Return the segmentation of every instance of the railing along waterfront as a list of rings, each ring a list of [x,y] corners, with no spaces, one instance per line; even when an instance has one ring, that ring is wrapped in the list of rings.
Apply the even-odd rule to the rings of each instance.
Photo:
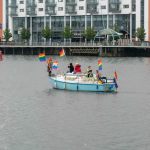
[[[143,47],[150,47],[150,42],[136,42],[138,41],[134,42],[130,43],[131,42],[115,42],[117,43],[111,42],[105,42],[107,41],[103,42],[50,42],[52,43],[48,42],[35,42],[31,43],[17,42],[11,41],[13,42],[0,42],[0,46],[25,46],[23,47],[28,46],[26,47],[31,46],[31,47],[38,46],[42,47],[40,46],[47,47],[45,46],[54,47],[52,46],[61,47],[70,46],[77,47],[81,46],[82,47],[90,46],[91,47],[97,46],[101,47],[103,46],[110,47],[108,46],[113,47],[120,47],[118,46],[127,47],[135,47],[133,46],[138,47],[136,46]]]

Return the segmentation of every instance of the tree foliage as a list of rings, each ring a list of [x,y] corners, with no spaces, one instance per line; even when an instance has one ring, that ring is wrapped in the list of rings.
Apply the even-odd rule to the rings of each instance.
[[[62,33],[64,38],[68,39],[73,37],[73,33],[71,29],[69,28],[71,27],[66,26],[64,29],[63,33]]]
[[[7,43],[9,40],[12,36],[12,35],[9,29],[5,29],[3,32],[4,38],[6,41]]]
[[[46,41],[51,38],[52,34],[52,30],[47,26],[42,30],[41,34],[43,38],[44,37],[46,40]]]
[[[83,36],[88,40],[94,40],[94,38],[96,35],[96,33],[94,29],[90,27],[86,27],[88,28],[84,31]]]
[[[140,27],[138,28],[137,28],[136,32],[136,36],[141,42],[145,40],[145,34],[146,36],[145,29],[141,27]]]
[[[113,26],[113,30],[117,32],[119,32],[119,27],[117,23],[116,22]]]
[[[25,41],[29,41],[31,35],[29,30],[25,28],[22,28],[21,31],[21,39]]]

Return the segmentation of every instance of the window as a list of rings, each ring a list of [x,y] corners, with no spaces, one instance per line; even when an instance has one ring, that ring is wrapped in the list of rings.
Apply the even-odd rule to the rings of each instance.
[[[43,0],[39,0],[39,3],[43,3]]]
[[[79,6],[79,10],[84,10],[84,7],[83,6]]]
[[[58,7],[58,11],[63,11],[63,7]]]
[[[24,1],[20,1],[20,4],[24,4]]]
[[[107,6],[103,5],[102,4],[101,9],[106,9],[106,7]]]
[[[123,8],[129,8],[129,5],[123,5]]]
[[[20,9],[20,12],[24,12],[24,9]]]
[[[43,11],[43,8],[40,8],[37,10],[42,11]]]

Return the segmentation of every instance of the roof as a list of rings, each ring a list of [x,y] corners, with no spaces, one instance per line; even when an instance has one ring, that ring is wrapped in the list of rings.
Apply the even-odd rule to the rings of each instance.
[[[119,36],[124,35],[121,33],[119,33],[114,30],[113,30],[109,28],[105,29],[104,29],[97,32],[96,36],[106,35]]]

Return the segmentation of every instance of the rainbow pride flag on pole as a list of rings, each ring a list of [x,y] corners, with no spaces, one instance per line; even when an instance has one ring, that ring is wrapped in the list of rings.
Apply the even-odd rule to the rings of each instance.
[[[58,68],[58,61],[54,61],[52,67],[52,69],[57,70]]]
[[[99,58],[98,63],[99,70],[102,70],[102,60],[100,59]]]
[[[64,49],[61,49],[59,52],[59,56],[61,57],[65,55],[65,53]]]
[[[38,57],[39,57],[39,59],[41,62],[46,61],[45,53],[40,53]]]

